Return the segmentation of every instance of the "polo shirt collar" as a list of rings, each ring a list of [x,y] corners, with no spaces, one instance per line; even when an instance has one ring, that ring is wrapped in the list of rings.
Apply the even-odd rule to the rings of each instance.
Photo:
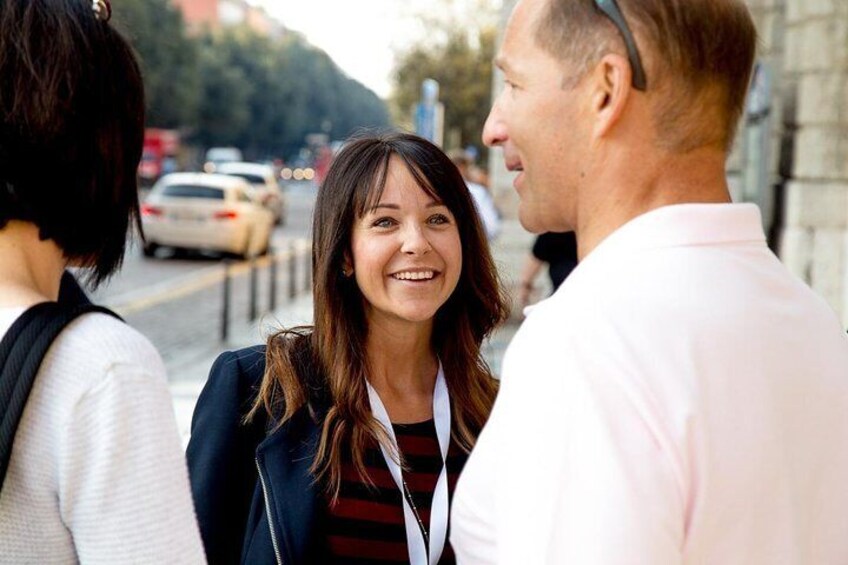
[[[602,241],[586,258],[587,261],[594,256],[604,255],[614,250],[631,250],[671,247],[725,244],[736,243],[764,243],[765,239],[759,208],[751,203],[737,204],[698,204],[680,204],[665,206],[652,210],[634,218],[619,228]]]

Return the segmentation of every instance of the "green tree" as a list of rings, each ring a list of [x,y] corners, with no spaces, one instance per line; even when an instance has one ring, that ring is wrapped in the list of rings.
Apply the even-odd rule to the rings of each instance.
[[[325,53],[308,44],[298,35],[292,34],[281,40],[274,40],[258,35],[247,28],[237,28],[205,36],[201,42],[201,104],[195,139],[202,145],[234,145],[243,149],[249,158],[260,159],[272,156],[292,156],[304,145],[306,136],[311,133],[324,133],[333,138],[343,138],[359,127],[384,127],[390,123],[385,103],[359,83],[346,76]]]
[[[440,99],[445,107],[445,125],[446,143],[450,143],[453,131],[459,134],[455,142],[461,146],[474,145],[482,149],[481,134],[490,107],[492,78],[492,60],[494,56],[496,30],[493,26],[468,30],[462,27],[445,27],[452,24],[444,24],[438,32],[443,41],[435,43],[425,43],[414,46],[399,55],[394,74],[394,92],[391,102],[396,121],[411,127],[412,121],[412,109],[419,100],[422,81],[428,77],[440,82]]]
[[[299,34],[292,33],[281,39],[272,39],[244,27],[187,36],[181,13],[167,0],[121,0],[115,11],[115,23],[129,39],[139,56],[144,76],[148,104],[147,125],[151,127],[178,128],[189,134],[186,139],[202,146],[234,145],[243,149],[249,158],[259,159],[271,156],[289,156],[299,151],[309,133],[324,133],[336,140],[361,127],[383,127],[390,123],[385,103],[359,83],[346,76],[325,53],[308,44]]]
[[[230,64],[228,60],[222,57],[212,37],[207,37],[200,44],[199,54],[200,84],[200,95],[199,110],[194,130],[194,137],[202,146],[235,145],[240,133],[248,128],[251,122],[249,102],[253,89],[243,70]]]
[[[196,117],[199,100],[198,94],[199,78],[197,60],[197,43],[187,36],[181,13],[167,0],[121,0],[114,10],[115,24],[131,42],[139,57],[144,78],[147,102],[147,125],[154,127],[174,128],[193,123]]]

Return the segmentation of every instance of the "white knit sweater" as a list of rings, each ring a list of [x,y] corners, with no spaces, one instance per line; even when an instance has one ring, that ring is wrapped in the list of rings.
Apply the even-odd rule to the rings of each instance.
[[[39,372],[19,426],[6,479],[0,497],[0,564],[93,563],[203,563],[205,559],[191,499],[186,465],[180,443],[162,361],[150,342],[129,326],[104,314],[88,314],[73,322],[53,344]],[[23,308],[0,308],[0,334],[4,334]]]

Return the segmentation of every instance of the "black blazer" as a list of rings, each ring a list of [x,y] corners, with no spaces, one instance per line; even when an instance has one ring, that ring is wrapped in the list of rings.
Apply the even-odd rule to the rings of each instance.
[[[309,471],[319,436],[322,410],[317,409],[317,422],[305,408],[271,434],[266,431],[273,428],[266,416],[245,424],[243,420],[257,395],[265,367],[265,346],[256,346],[220,355],[212,368],[193,415],[192,432],[187,454],[192,491],[206,553],[210,564],[227,563],[282,563],[286,565],[327,562],[325,532],[322,523],[325,505]]]

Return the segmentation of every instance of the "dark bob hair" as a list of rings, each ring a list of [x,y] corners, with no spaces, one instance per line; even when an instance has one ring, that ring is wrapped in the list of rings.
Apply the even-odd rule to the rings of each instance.
[[[137,170],[143,145],[144,123],[144,92],[140,70],[129,43],[110,25],[96,17],[90,0],[1,0],[0,5],[0,230],[14,219],[36,224],[42,240],[53,239],[71,262],[88,269],[87,280],[94,287],[121,266],[131,226],[139,228]]]
[[[353,225],[382,195],[392,162],[408,168],[420,188],[449,209],[456,220],[461,244],[462,266],[456,289],[436,313],[430,345],[441,361],[451,399],[452,435],[461,447],[469,452],[488,417],[497,392],[497,384],[481,355],[481,342],[508,315],[508,307],[475,205],[459,170],[437,146],[417,136],[399,133],[365,135],[349,141],[335,158],[317,198],[313,220],[314,326],[281,331],[268,340],[266,373],[252,414],[262,409],[280,424],[290,419],[304,406],[312,407],[313,391],[320,390],[329,404],[312,470],[333,497],[338,493],[343,459],[349,454],[358,473],[368,482],[364,459],[365,450],[372,440],[386,441],[385,432],[372,416],[366,387],[367,367],[366,347],[368,331],[364,298],[353,277],[343,275],[345,256],[350,254]]]

